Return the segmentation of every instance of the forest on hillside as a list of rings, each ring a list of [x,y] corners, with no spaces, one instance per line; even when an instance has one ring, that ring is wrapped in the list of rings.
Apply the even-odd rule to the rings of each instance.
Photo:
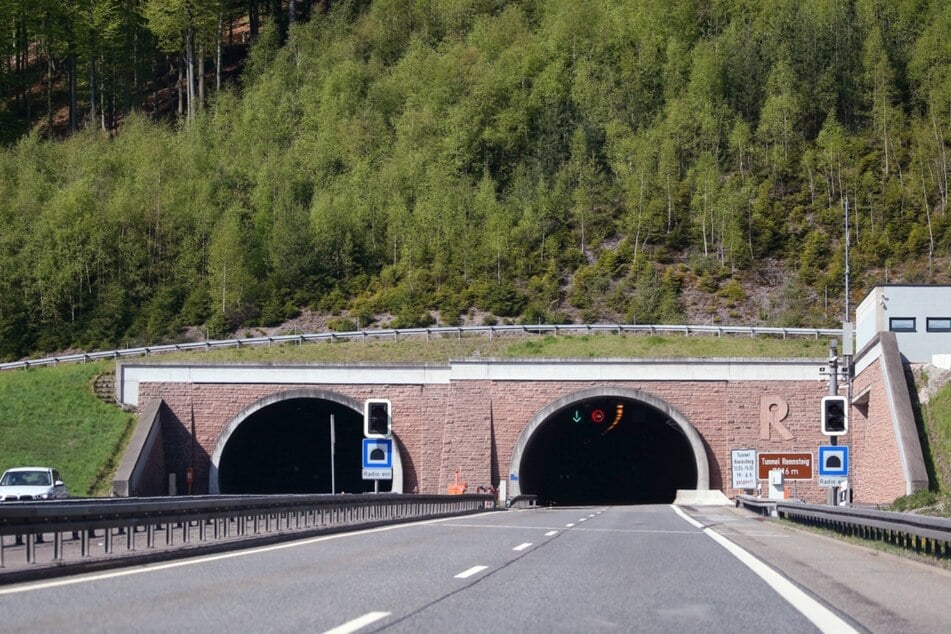
[[[951,89],[951,3],[940,0],[532,0],[220,0],[78,0],[71,2],[0,0],[0,23],[15,25],[0,36],[0,291],[0,360],[69,348],[92,349],[177,340],[189,326],[211,337],[278,325],[307,310],[329,316],[330,328],[495,322],[721,323],[826,326],[844,319],[847,244],[853,306],[873,284],[951,282],[951,219],[948,214]],[[239,79],[219,82],[226,49],[250,41]]]

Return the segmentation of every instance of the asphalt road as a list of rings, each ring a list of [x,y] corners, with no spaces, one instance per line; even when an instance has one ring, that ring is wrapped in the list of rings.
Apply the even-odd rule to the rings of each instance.
[[[800,589],[778,565],[767,566],[724,540],[708,525],[730,528],[736,538],[744,536],[727,520],[750,527],[745,539],[756,548],[760,532],[774,529],[750,518],[712,510],[687,509],[695,520],[669,506],[546,509],[492,513],[314,538],[256,549],[48,581],[0,587],[0,628],[5,632],[440,632],[588,632],[592,631],[685,632],[790,632],[876,630],[875,624],[846,615],[848,602],[816,600],[817,592]]]

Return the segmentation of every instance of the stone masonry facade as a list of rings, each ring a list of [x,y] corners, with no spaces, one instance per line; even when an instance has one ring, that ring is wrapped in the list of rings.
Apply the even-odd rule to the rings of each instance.
[[[660,399],[682,414],[702,437],[710,470],[710,487],[733,496],[730,458],[732,449],[755,449],[761,452],[812,453],[816,473],[817,446],[829,444],[819,429],[820,400],[828,391],[825,381],[723,380],[562,381],[465,379],[438,383],[363,385],[350,383],[320,384],[319,389],[361,402],[368,398],[389,398],[393,405],[393,429],[403,466],[403,491],[425,493],[445,493],[457,470],[473,492],[477,486],[494,486],[509,475],[514,449],[529,422],[550,403],[591,387],[638,390]],[[212,456],[222,436],[244,410],[263,398],[312,387],[293,383],[258,384],[236,383],[144,382],[138,385],[139,408],[158,398],[168,406],[163,423],[165,466],[183,482],[186,465],[195,464],[194,493],[207,493]],[[874,363],[856,382],[856,389],[868,389],[867,407],[852,408],[850,433],[838,441],[852,448],[852,481],[857,502],[886,502],[906,493],[901,458],[889,416],[889,401]],[[825,502],[828,492],[813,481],[790,484],[790,492],[809,502]]]

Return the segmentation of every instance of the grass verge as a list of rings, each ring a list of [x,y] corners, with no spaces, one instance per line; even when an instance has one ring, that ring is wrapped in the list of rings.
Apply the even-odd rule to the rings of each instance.
[[[433,336],[428,340],[420,336],[398,340],[341,341],[299,344],[289,343],[213,350],[205,352],[168,353],[156,358],[173,360],[234,361],[285,363],[290,362],[385,362],[444,363],[450,360],[465,359],[563,358],[568,359],[635,358],[826,358],[828,354],[828,341],[824,339],[783,339],[767,337],[751,337],[696,335],[618,335],[608,334],[540,336],[510,334],[491,338],[479,335],[456,336],[448,335]]]
[[[15,466],[50,466],[60,470],[71,496],[108,495],[111,488],[112,478],[133,426],[135,416],[97,398],[90,384],[98,375],[113,368],[110,362],[87,363],[0,373],[0,471]]]

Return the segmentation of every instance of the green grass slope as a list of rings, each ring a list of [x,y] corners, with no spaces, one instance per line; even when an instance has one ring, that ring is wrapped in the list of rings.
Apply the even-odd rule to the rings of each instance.
[[[59,469],[72,496],[107,495],[118,460],[134,423],[134,416],[97,398],[91,384],[95,377],[111,368],[111,363],[100,363],[52,367],[0,373],[0,470],[18,466],[50,466]]]

